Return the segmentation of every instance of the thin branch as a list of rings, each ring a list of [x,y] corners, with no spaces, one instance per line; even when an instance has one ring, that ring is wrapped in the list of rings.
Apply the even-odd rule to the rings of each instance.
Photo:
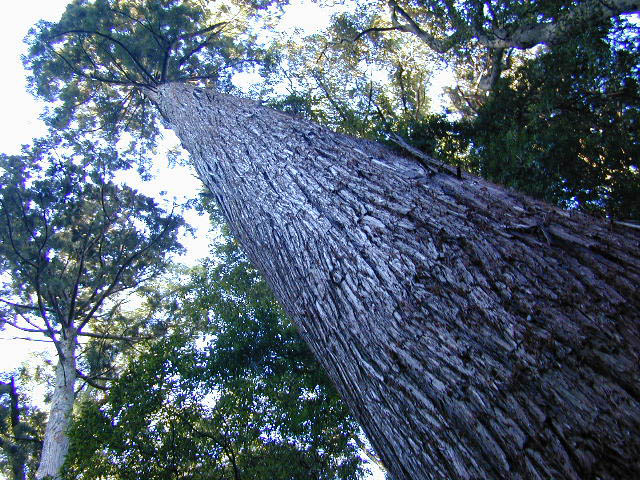
[[[505,29],[497,29],[487,34],[476,28],[473,33],[484,46],[491,48],[511,48],[526,49],[541,43],[552,44],[560,43],[565,41],[577,32],[584,31],[586,27],[604,22],[610,18],[625,14],[632,14],[640,12],[640,4],[635,0],[587,0],[567,9],[566,13],[560,15],[551,22],[532,23],[512,26],[509,30]]]
[[[120,279],[124,272],[129,266],[137,258],[142,255],[151,248],[168,232],[171,222],[167,222],[165,228],[143,248],[133,254],[121,265],[109,286],[107,288],[100,296],[91,310],[86,315],[78,327],[79,332],[89,321],[100,307],[104,301],[109,295],[113,294]]]
[[[389,135],[391,141],[392,141],[417,158],[424,167],[432,173],[436,173],[439,171],[443,173],[447,173],[458,177],[458,173],[456,169],[439,162],[435,159],[425,154],[409,144],[401,137],[391,132]]]
[[[613,223],[619,225],[629,228],[640,230],[640,224],[633,223],[621,221],[615,221],[614,219]]]
[[[371,27],[364,30],[358,33],[351,41],[355,42],[359,40],[366,35],[376,32],[397,31],[407,31],[403,27],[399,26],[391,26],[389,27]],[[342,42],[347,40],[341,40]]]
[[[139,19],[128,14],[122,11],[116,9],[112,7],[108,7],[109,10],[130,20],[140,25],[152,35],[159,47],[162,47],[168,43],[168,40],[163,36],[154,31],[147,23],[143,22]]]
[[[16,314],[24,321],[31,326],[36,329],[40,329],[41,327],[29,319],[23,312],[17,311],[16,310]],[[51,333],[47,331],[47,334]]]
[[[42,333],[46,335],[49,334],[49,331],[45,329],[30,328],[21,326],[16,323],[9,320],[4,320],[4,322],[3,323],[19,330],[32,333]]]
[[[133,84],[137,83],[136,82],[130,75],[123,66],[119,63],[117,59],[111,51],[107,48],[102,47],[104,48],[101,49],[110,57],[112,62],[115,66],[127,80]],[[96,70],[98,69],[93,69]]]
[[[87,384],[97,389],[104,391],[108,391],[109,387],[96,383],[92,377],[89,377],[83,374],[80,370],[76,369],[76,375],[80,378]]]
[[[39,311],[38,307],[33,305],[21,304],[16,303],[3,299],[0,298],[0,302],[4,303],[12,307],[15,309],[32,310]]]
[[[134,337],[130,337],[123,335],[104,334],[100,333],[90,332],[79,332],[78,336],[88,337],[101,339],[116,340],[125,341],[131,343],[136,343],[145,340],[151,340],[157,337],[151,335],[147,336]]]
[[[149,87],[149,85],[138,83],[133,83],[127,82],[113,78],[109,78],[100,76],[93,74],[86,74],[83,70],[79,69],[71,62],[65,57],[49,46],[49,50],[52,52],[62,60],[64,61],[74,74],[82,78],[93,80],[104,83],[120,85],[127,86],[133,85],[141,87]]]
[[[453,40],[457,35],[457,31],[441,40],[423,30],[417,22],[403,9],[399,6],[396,0],[389,0],[388,4],[391,10],[392,16],[392,24],[397,30],[414,34],[429,46],[433,50],[439,53],[445,53],[452,48],[454,44]],[[398,14],[404,19],[406,23],[402,24],[398,21],[397,14]]]
[[[316,82],[320,87],[324,93],[327,99],[343,120],[344,122],[348,122],[346,115],[341,107],[337,103],[334,99],[329,90],[324,84],[320,78],[318,74],[313,74],[312,76],[316,81]]]
[[[230,22],[224,21],[225,22],[220,22],[190,33],[179,36],[175,41],[182,41],[190,39],[195,37],[201,35],[208,33],[219,27],[227,25]],[[218,33],[220,32],[216,32],[216,34]]]
[[[0,340],[21,340],[39,342],[52,343],[56,344],[57,343],[53,340],[42,339],[38,339],[26,337],[12,336],[14,337],[0,338]]]
[[[122,48],[140,70],[152,84],[157,84],[157,80],[150,74],[138,58],[131,52],[127,46],[117,39],[111,36],[101,32],[79,29],[74,29],[61,32],[51,37],[51,40],[57,37],[62,37],[70,34],[87,35],[93,35],[102,38],[115,44]]]

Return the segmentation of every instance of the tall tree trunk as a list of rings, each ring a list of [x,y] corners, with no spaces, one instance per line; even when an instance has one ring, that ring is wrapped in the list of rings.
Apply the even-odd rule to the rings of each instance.
[[[471,176],[462,177],[424,166],[381,145],[331,132],[319,126],[260,106],[252,102],[181,84],[168,84],[147,93],[188,150],[204,183],[211,189],[231,227],[338,388],[393,476],[400,479],[517,479],[640,478],[640,277],[639,240],[636,232],[618,232],[597,219],[547,206]]]
[[[68,428],[70,424],[73,405],[75,399],[76,363],[75,353],[77,336],[74,328],[65,328],[63,337],[59,342],[59,356],[56,371],[56,378],[51,407],[45,431],[43,446],[39,465],[36,475],[36,479],[51,478],[56,480],[60,478],[60,470],[64,462],[69,446]]]

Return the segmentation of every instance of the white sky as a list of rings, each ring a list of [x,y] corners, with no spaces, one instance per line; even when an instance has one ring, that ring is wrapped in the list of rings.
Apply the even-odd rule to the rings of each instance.
[[[11,154],[19,152],[22,144],[29,143],[33,137],[44,134],[46,130],[38,117],[41,107],[26,90],[26,80],[20,57],[25,51],[22,41],[31,26],[40,19],[57,19],[61,14],[68,0],[22,0],[18,2],[6,2],[0,20],[0,64],[4,70],[0,78],[0,103],[3,107],[3,113],[0,117],[0,153]],[[46,344],[38,342],[18,340],[11,338],[15,336],[24,336],[21,332],[8,327],[0,333],[0,370],[5,371],[15,368],[21,364],[31,352],[41,351]]]
[[[18,2],[6,2],[3,9],[3,14],[0,18],[0,63],[4,72],[0,76],[0,104],[4,107],[3,115],[0,115],[0,151],[4,153],[18,153],[21,144],[29,142],[34,135],[45,133],[38,116],[41,109],[26,90],[26,82],[20,59],[20,55],[25,52],[22,41],[31,26],[40,19],[58,19],[68,0],[22,0]]]

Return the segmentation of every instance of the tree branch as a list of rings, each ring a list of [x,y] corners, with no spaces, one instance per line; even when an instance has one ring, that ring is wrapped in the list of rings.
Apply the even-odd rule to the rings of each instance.
[[[454,46],[457,35],[457,31],[447,37],[443,40],[439,39],[422,29],[418,23],[403,9],[399,6],[396,0],[389,0],[388,4],[391,10],[392,18],[392,24],[397,30],[414,34],[429,46],[433,50],[439,53],[445,53]],[[406,23],[402,25],[398,20],[397,13],[404,19]]]
[[[59,58],[64,61],[70,70],[76,75],[82,78],[93,80],[100,82],[109,84],[124,85],[126,86],[131,85],[148,87],[149,85],[138,83],[133,83],[127,82],[113,78],[108,78],[93,74],[86,74],[83,70],[79,69],[71,62],[65,57],[50,46],[47,47],[52,52]]]
[[[90,337],[93,338],[113,340],[118,340],[125,341],[131,343],[135,343],[144,340],[150,340],[156,337],[152,336],[130,337],[123,335],[104,334],[100,333],[90,332],[79,332],[78,336]]]
[[[76,369],[76,375],[80,378],[87,384],[97,389],[104,391],[108,391],[109,387],[96,383],[92,377],[89,377],[83,374],[80,370]]]
[[[390,27],[371,27],[364,30],[357,34],[352,40],[353,42],[357,41],[362,38],[362,37],[371,33],[377,32],[396,31],[407,31],[403,27],[399,26],[392,26]]]
[[[183,35],[179,36],[175,41],[182,41],[193,38],[197,36],[202,35],[208,33],[221,26],[225,26],[229,22],[225,21],[224,22],[220,22],[190,33]],[[218,33],[220,32],[216,32],[216,34]]]
[[[636,0],[586,0],[568,9],[565,14],[561,15],[551,22],[544,22],[518,26],[514,29],[497,29],[488,34],[475,29],[474,34],[482,45],[491,48],[499,49],[510,48],[527,49],[541,43],[548,44],[562,43],[578,32],[584,31],[587,26],[596,25],[609,19],[624,14],[640,13],[640,3]]]
[[[187,53],[181,57],[178,63],[178,69],[192,56],[203,48],[216,36],[223,30],[222,28],[207,36],[206,39],[201,42],[194,47]],[[226,25],[227,22],[220,22],[212,27],[222,26]],[[190,35],[189,37],[196,36],[194,35]],[[211,31],[208,28],[207,31]]]
[[[122,16],[140,25],[152,35],[159,47],[162,47],[168,43],[168,40],[163,36],[154,31],[149,25],[139,19],[132,16],[124,12],[119,10],[112,7],[107,8],[114,13]]]
[[[94,35],[118,45],[131,59],[151,84],[156,85],[158,82],[147,70],[133,53],[122,42],[115,38],[102,32],[78,29],[73,29],[58,33],[49,38],[52,40],[57,37],[62,37],[70,34],[87,35]]]
[[[3,299],[0,298],[0,302],[4,303],[12,307],[15,309],[32,310],[39,311],[38,307],[33,305],[21,304],[16,303]]]
[[[57,342],[53,340],[39,339],[32,338],[26,337],[12,336],[14,337],[9,337],[5,339],[10,340],[21,340],[37,342],[50,343],[55,343],[53,344],[57,346]]]
[[[32,333],[41,333],[47,335],[50,333],[48,330],[44,329],[30,328],[21,326],[14,322],[9,320],[4,320],[4,322],[3,323],[19,330]]]
[[[164,229],[143,248],[132,254],[129,258],[124,261],[116,273],[112,281],[105,291],[100,296],[96,301],[93,307],[86,315],[78,327],[79,332],[89,321],[100,307],[106,298],[113,293],[123,273],[133,261],[147,251],[154,245],[168,232],[171,222],[168,221]]]

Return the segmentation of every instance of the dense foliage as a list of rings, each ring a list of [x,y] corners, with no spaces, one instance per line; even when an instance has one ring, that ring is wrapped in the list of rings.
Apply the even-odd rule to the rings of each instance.
[[[32,29],[26,40],[29,46],[28,55],[24,57],[25,66],[31,71],[30,86],[34,93],[49,102],[57,102],[46,115],[49,124],[60,131],[72,126],[81,130],[99,132],[112,143],[122,139],[122,132],[132,133],[133,146],[151,147],[158,133],[154,110],[142,90],[173,81],[189,81],[212,85],[222,90],[231,88],[231,76],[246,67],[256,64],[267,65],[266,52],[253,47],[252,37],[244,33],[246,12],[239,4],[205,5],[200,1],[156,0],[96,0],[73,0],[57,23],[41,21]]]
[[[2,375],[0,382],[0,475],[11,480],[23,480],[33,477],[40,455],[44,425],[46,419],[44,413],[37,406],[33,405],[28,397],[20,388],[20,384],[25,382],[27,375],[26,369],[21,369],[16,375]]]
[[[167,312],[176,328],[171,335],[132,357],[126,370],[101,403],[87,397],[82,404],[72,430],[72,447],[67,463],[67,478],[97,479],[106,477],[159,479],[170,478],[208,479],[223,478],[248,479],[343,479],[360,478],[364,464],[358,454],[358,426],[350,418],[344,405],[256,271],[252,269],[234,241],[228,237],[218,250],[219,260],[209,261],[189,273],[187,281],[165,296]]]
[[[480,109],[474,125],[472,167],[487,178],[563,206],[604,214],[617,219],[640,219],[640,175],[638,171],[640,155],[640,37],[636,31],[628,40],[621,43],[609,39],[602,33],[590,32],[571,41],[549,49],[519,66],[509,77],[499,83],[487,104]]]

